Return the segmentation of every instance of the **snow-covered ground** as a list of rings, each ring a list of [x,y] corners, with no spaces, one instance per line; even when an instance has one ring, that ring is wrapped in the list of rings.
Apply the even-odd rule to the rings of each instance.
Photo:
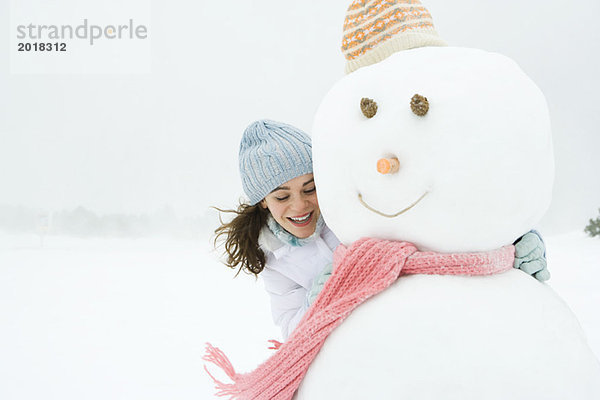
[[[279,339],[279,332],[271,322],[268,298],[259,281],[243,274],[234,280],[234,272],[222,266],[208,241],[177,241],[165,239],[79,239],[60,237],[47,237],[42,248],[38,236],[0,234],[0,400],[36,399],[170,399],[210,399],[214,392],[212,383],[203,370],[204,343],[208,341],[224,350],[240,371],[250,370],[269,355],[267,339]],[[587,238],[583,233],[574,232],[546,238],[551,279],[549,283],[567,302],[578,317],[596,355],[600,355],[600,293],[597,289],[600,276],[600,239]]]

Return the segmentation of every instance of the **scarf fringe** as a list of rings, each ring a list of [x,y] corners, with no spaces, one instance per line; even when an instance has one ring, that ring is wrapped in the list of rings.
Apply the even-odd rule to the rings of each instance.
[[[268,341],[268,342],[273,344],[272,345],[271,347],[268,347],[268,349],[276,350],[280,349],[283,344],[283,343],[273,339]]]
[[[232,364],[224,353],[220,349],[213,346],[208,342],[206,345],[206,355],[202,358],[206,361],[214,364],[220,368],[232,379],[237,375],[234,368]]]

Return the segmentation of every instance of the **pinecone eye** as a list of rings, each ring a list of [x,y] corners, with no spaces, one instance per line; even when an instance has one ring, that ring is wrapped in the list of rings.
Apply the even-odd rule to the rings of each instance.
[[[426,115],[429,109],[429,103],[426,97],[422,96],[418,94],[415,94],[411,99],[410,105],[413,113],[419,116],[423,116]]]
[[[362,98],[360,103],[360,107],[363,114],[368,118],[372,118],[376,113],[378,108],[377,104],[374,100],[367,98]]]

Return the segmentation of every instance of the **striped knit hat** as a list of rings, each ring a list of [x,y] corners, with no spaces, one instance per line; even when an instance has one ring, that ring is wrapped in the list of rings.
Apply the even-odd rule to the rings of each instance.
[[[342,51],[347,61],[345,69],[345,73],[350,73],[362,67],[376,63],[399,51],[414,48],[428,46],[445,46],[446,44],[437,34],[434,28],[432,18],[426,8],[417,0],[353,0],[347,11],[343,29]]]
[[[251,123],[245,130],[240,144],[239,157],[239,166],[243,189],[250,200],[250,205],[255,205],[274,189],[286,182],[299,176],[313,172],[312,165],[312,153],[311,140],[309,136],[295,127],[278,122],[267,120],[262,120]]]

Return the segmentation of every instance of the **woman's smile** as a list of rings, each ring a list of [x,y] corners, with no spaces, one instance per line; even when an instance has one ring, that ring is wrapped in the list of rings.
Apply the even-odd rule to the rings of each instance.
[[[313,212],[310,212],[302,216],[291,217],[287,217],[288,219],[293,224],[298,227],[302,227],[307,225],[311,222],[313,214]]]

